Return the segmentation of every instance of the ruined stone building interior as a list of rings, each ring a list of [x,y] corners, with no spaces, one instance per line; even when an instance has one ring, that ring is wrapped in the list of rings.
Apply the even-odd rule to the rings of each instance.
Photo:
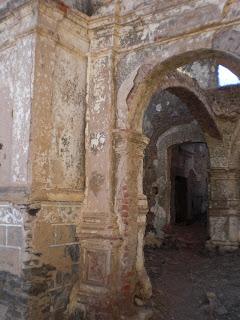
[[[240,40],[240,0],[5,0],[0,2],[0,247],[0,320],[240,320]]]

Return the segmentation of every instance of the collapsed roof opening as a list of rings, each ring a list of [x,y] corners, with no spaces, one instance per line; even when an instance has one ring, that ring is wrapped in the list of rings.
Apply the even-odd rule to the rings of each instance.
[[[221,87],[231,85],[236,85],[240,84],[240,78],[227,68],[222,65],[219,65],[218,68],[218,85]]]

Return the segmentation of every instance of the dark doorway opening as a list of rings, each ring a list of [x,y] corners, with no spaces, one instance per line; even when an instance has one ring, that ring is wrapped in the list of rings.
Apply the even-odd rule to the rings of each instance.
[[[209,159],[207,145],[204,143],[191,143],[190,142],[176,145],[171,148],[170,154],[171,199],[171,204],[170,208],[171,220],[171,224],[175,235],[180,237],[183,241],[191,241],[196,242],[201,241],[205,241],[207,237],[208,223],[208,177]]]
[[[186,222],[188,217],[188,183],[187,178],[179,176],[176,176],[174,181],[175,187],[175,197],[174,201],[175,211],[175,220],[176,224],[178,224]]]

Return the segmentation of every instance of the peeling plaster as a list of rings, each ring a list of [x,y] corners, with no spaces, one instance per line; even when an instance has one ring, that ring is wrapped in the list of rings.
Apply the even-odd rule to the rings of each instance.
[[[0,170],[2,171],[0,181],[5,184],[16,183],[27,183],[28,177],[28,169],[27,169],[29,145],[30,125],[30,115],[32,94],[32,90],[34,74],[34,61],[35,57],[34,53],[35,43],[35,36],[27,36],[17,41],[16,46],[8,49],[1,53],[0,78],[1,82],[0,91],[2,95],[2,103],[1,107],[5,109],[3,113],[6,117],[1,117],[0,136],[0,142],[5,146],[4,148],[5,154],[4,155],[5,161],[1,161],[2,166]],[[7,163],[7,159],[12,161]],[[10,180],[10,174],[11,176],[11,183]]]
[[[106,142],[106,136],[104,132],[100,132],[98,133],[92,134],[91,137],[90,142],[91,150],[94,152],[101,151],[103,148]]]
[[[21,225],[23,222],[23,215],[20,209],[18,209],[10,205],[0,205],[0,223],[3,224],[8,224]]]

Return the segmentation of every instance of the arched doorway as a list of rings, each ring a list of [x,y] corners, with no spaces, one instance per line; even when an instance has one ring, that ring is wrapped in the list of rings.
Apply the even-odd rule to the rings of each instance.
[[[170,221],[175,224],[184,225],[191,224],[199,221],[203,221],[207,222],[207,199],[208,191],[207,193],[208,185],[208,154],[207,145],[203,143],[182,143],[171,147],[170,171],[171,187],[171,214]]]
[[[182,225],[194,222],[203,222],[207,228],[208,220],[206,219],[208,208],[208,199],[206,204],[206,199],[199,199],[198,196],[202,198],[207,198],[208,194],[207,190],[208,184],[208,169],[210,166],[208,155],[208,150],[207,143],[210,147],[210,151],[214,153],[214,146],[209,138],[210,133],[214,135],[213,131],[207,132],[207,127],[215,128],[214,126],[203,121],[208,117],[204,116],[204,119],[198,118],[198,113],[191,109],[191,104],[194,99],[190,98],[191,94],[182,94],[181,90],[168,89],[168,92],[178,94],[179,93],[178,97],[184,101],[192,112],[193,119],[190,117],[188,121],[185,114],[184,120],[186,123],[175,124],[173,118],[171,118],[171,124],[174,127],[166,128],[162,135],[166,136],[170,139],[171,150],[167,149],[168,158],[166,161],[166,151],[164,152],[164,147],[166,148],[167,144],[161,146],[160,152],[165,153],[165,159],[168,168],[170,165],[170,184],[171,188],[170,193],[173,196],[168,199],[170,213],[169,218],[166,213],[164,218],[164,210],[160,209],[155,206],[156,211],[155,214],[159,216],[158,223],[161,219],[170,220],[171,225],[181,225],[181,231],[178,227],[178,231],[183,238]],[[178,126],[187,126],[191,127],[196,120],[202,132],[199,135],[199,141],[191,142],[191,136],[189,136],[189,131],[185,131],[185,135],[181,142],[181,135],[177,136],[179,140],[177,146],[174,134]],[[193,158],[194,150],[196,153],[196,159],[199,160],[199,157],[207,158],[207,161],[203,165],[204,169],[203,180],[197,178],[197,172],[193,163],[192,166],[186,165],[186,159]],[[164,185],[164,179],[160,176],[158,182],[152,187],[154,197],[158,196],[159,189]],[[155,103],[154,107],[158,113],[163,111],[164,106],[161,100]],[[150,145],[152,138],[156,132],[157,126],[151,129],[151,124],[147,123],[147,129],[152,132],[150,139]],[[155,161],[155,167],[162,169],[163,163],[158,163],[159,159],[153,158],[153,164]],[[162,129],[168,121],[167,117],[163,118],[163,124],[157,123]],[[156,224],[156,216],[155,219],[156,227],[165,229],[163,223]],[[221,137],[214,136],[215,144],[217,139],[221,143]],[[156,279],[152,276],[151,280],[155,284]],[[191,187],[192,195],[188,194]],[[170,191],[165,188],[165,194]],[[163,200],[163,205],[167,206],[165,197],[165,204]],[[189,199],[192,202],[189,209]],[[153,117],[152,123],[157,122]],[[197,234],[196,229],[194,229],[195,236]],[[169,102],[167,107],[171,108]],[[151,109],[151,100],[149,106]],[[201,186],[197,185],[199,181]],[[211,117],[208,118],[211,122]],[[164,156],[159,157],[164,159]],[[170,156],[171,161],[168,160]],[[199,169],[199,162],[197,166]],[[198,190],[196,191],[196,185]],[[200,191],[203,191],[202,195]]]
[[[207,145],[204,133],[194,115],[190,111],[188,106],[195,102],[190,93],[191,98],[188,102],[185,95],[184,102],[177,95],[172,93],[173,89],[166,90],[161,90],[154,94],[144,114],[143,123],[143,130],[150,140],[145,152],[144,160],[143,191],[147,198],[148,202],[148,208],[145,243],[154,244],[159,240],[161,242],[165,238],[166,230],[173,229],[173,226],[182,224],[197,228],[198,232],[202,230],[199,240],[203,244],[207,239],[207,229],[208,221],[207,217],[208,205],[208,177],[210,164]],[[180,231],[185,228],[174,229]],[[203,124],[207,127],[207,122]],[[199,216],[201,211],[202,216]]]
[[[120,154],[123,161],[123,149],[126,154],[126,162],[129,166],[128,169],[127,180],[123,181],[124,185],[128,183],[132,186],[136,183],[135,187],[128,190],[131,192],[131,206],[135,203],[138,207],[138,225],[132,225],[133,229],[137,228],[138,232],[137,257],[136,264],[138,276],[139,274],[136,294],[147,298],[151,293],[149,280],[144,267],[143,244],[143,240],[146,224],[145,225],[146,214],[148,209],[147,204],[146,197],[143,193],[143,188],[142,184],[143,178],[143,152],[146,147],[148,140],[137,131],[140,130],[139,124],[137,130],[136,125],[143,117],[143,109],[140,108],[141,118],[139,114],[132,118],[132,130],[119,132],[116,133],[118,146],[117,151]],[[184,113],[184,123],[176,121],[178,125],[186,125],[185,131],[183,131],[184,142],[189,139],[186,129],[191,128],[193,135],[193,140],[200,136],[204,140],[203,130],[207,133],[206,138],[212,137],[212,139],[221,141],[221,135],[214,120],[214,115],[200,87],[190,78],[177,72],[171,73],[161,77],[162,86],[158,85],[155,89],[155,93],[165,91],[172,95],[183,103],[187,105],[188,115]],[[202,131],[197,133],[196,129],[196,119],[198,124]],[[121,186],[123,194],[125,193],[124,186]],[[124,162],[122,162],[122,167],[118,165],[119,169],[124,167]],[[166,134],[165,131],[172,128],[170,127],[161,133]],[[147,99],[150,101],[154,94]],[[123,208],[121,201],[119,206]],[[129,231],[129,221],[128,223],[127,228]],[[121,222],[125,223],[122,217]],[[135,235],[131,232],[131,237]],[[160,187],[164,184],[160,183]]]
[[[170,165],[170,181],[171,187],[170,210],[170,224],[169,224],[172,237],[176,245],[187,247],[191,246],[193,250],[198,250],[204,247],[205,243],[209,236],[208,223],[209,199],[208,195],[209,169],[210,165],[207,145],[205,143],[197,142],[188,142],[175,145],[171,147],[169,163]]]
[[[134,205],[138,209],[136,213],[138,224],[131,227],[128,220],[128,230],[137,232],[137,245],[136,268],[138,276],[136,294],[144,298],[150,295],[149,280],[144,267],[143,240],[146,225],[145,220],[146,214],[149,210],[146,197],[143,193],[142,183],[143,179],[143,155],[148,142],[142,134],[142,122],[145,111],[151,99],[156,92],[166,90],[177,97],[186,104],[193,118],[191,122],[197,120],[198,124],[201,129],[209,151],[211,167],[210,172],[210,206],[209,215],[210,245],[216,246],[221,245],[225,247],[234,248],[238,246],[239,239],[236,233],[231,237],[231,231],[226,229],[230,217],[226,217],[226,213],[230,208],[219,208],[220,201],[215,201],[222,191],[229,184],[234,192],[224,196],[231,198],[238,190],[236,186],[237,176],[236,171],[228,172],[229,146],[227,141],[236,128],[228,126],[228,131],[222,130],[225,125],[219,120],[217,108],[214,104],[210,93],[206,95],[206,90],[199,85],[196,80],[180,72],[173,72],[173,69],[178,68],[203,56],[205,58],[214,57],[224,62],[228,56],[217,52],[201,50],[197,52],[191,52],[166,61],[161,64],[154,63],[143,66],[121,87],[118,93],[119,111],[116,123],[118,128],[115,135],[118,162],[116,176],[120,176],[125,169],[125,174],[118,178],[117,190],[118,198],[116,202],[116,207],[118,212],[124,193],[124,188],[128,188],[131,200],[130,204],[131,212],[135,212]],[[133,238],[132,232],[129,238],[124,238],[124,242],[122,256],[126,253],[128,240]],[[237,68],[234,58],[230,64]],[[124,91],[129,93],[120,99]],[[122,227],[121,216],[121,212],[118,217]],[[158,191],[156,186],[153,190]]]

